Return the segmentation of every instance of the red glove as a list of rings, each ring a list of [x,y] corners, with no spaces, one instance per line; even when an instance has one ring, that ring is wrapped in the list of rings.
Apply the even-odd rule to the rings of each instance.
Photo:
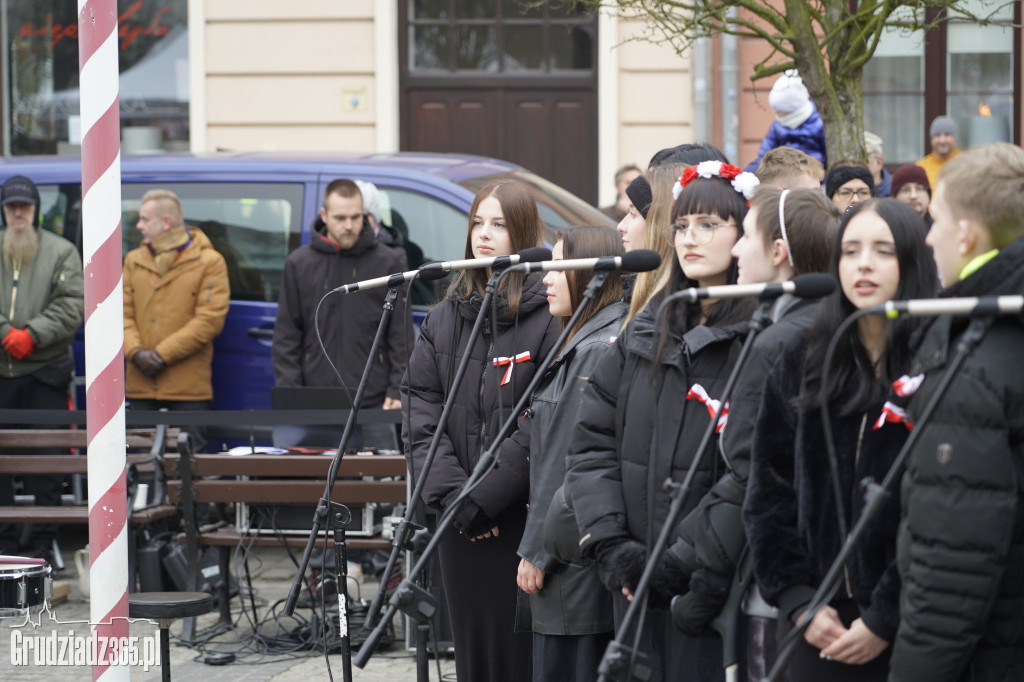
[[[27,358],[34,352],[35,344],[27,329],[20,329],[11,327],[8,333],[2,342],[2,346],[10,355],[19,360]]]

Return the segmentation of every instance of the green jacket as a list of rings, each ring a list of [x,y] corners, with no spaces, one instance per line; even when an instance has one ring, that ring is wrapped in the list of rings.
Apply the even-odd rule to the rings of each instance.
[[[45,230],[39,230],[36,256],[30,264],[19,272],[17,283],[13,269],[0,258],[0,339],[4,338],[12,327],[27,328],[35,343],[35,350],[28,358],[17,360],[0,347],[0,377],[11,378],[30,374],[48,364],[68,357],[68,350],[83,319],[84,311],[84,283],[81,257],[73,244],[63,238]],[[0,245],[6,231],[0,229]]]

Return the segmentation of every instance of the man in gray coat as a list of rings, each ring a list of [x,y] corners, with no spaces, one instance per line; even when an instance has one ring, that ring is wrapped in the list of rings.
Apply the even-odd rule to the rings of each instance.
[[[35,184],[25,176],[13,176],[3,184],[0,195],[4,228],[0,232],[0,409],[45,409],[66,410],[69,404],[68,391],[74,368],[70,348],[84,313],[82,260],[74,245],[60,236],[38,228],[40,196]],[[36,504],[42,506],[59,505],[63,478],[59,476],[36,476],[30,483],[34,491]],[[50,560],[57,530],[55,524],[35,524],[31,547],[35,555]],[[0,524],[0,554],[18,554],[17,528],[12,524]],[[10,475],[0,478],[0,506],[13,505],[13,484]],[[9,427],[31,425],[3,424]]]

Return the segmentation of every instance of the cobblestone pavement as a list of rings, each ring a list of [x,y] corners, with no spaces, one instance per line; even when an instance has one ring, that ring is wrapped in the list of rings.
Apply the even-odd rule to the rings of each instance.
[[[179,644],[176,640],[182,629],[180,620],[172,624],[171,659],[172,679],[176,682],[302,682],[312,679],[328,680],[328,667],[322,650],[302,653],[294,657],[260,655],[243,644],[243,639],[252,643],[251,607],[243,617],[238,597],[231,601],[235,630],[215,636],[206,647],[206,652],[229,651],[237,654],[236,662],[219,666],[203,663],[203,653]],[[41,627],[21,626],[12,619],[0,619],[0,678],[6,682],[91,682],[91,669],[87,667],[58,667],[38,666],[31,660],[25,665],[14,665],[12,646],[17,629],[23,642],[25,635],[49,635],[54,630],[61,636],[73,632],[76,636],[88,634],[89,603],[79,592],[73,561],[74,551],[84,544],[84,535],[80,538],[62,538],[62,551],[68,565],[59,578],[72,584],[69,600],[52,608],[55,623],[42,614]],[[271,612],[271,606],[279,600],[278,611],[282,607],[296,569],[282,549],[254,549],[253,597],[261,620]],[[396,640],[389,648],[379,650],[363,669],[353,667],[353,679],[357,682],[400,682],[416,680],[415,655],[405,648],[401,619],[395,618]],[[444,680],[454,680],[454,660],[444,655],[438,661],[429,661],[429,680],[438,680],[438,662]],[[146,671],[139,665],[131,668],[132,681],[157,681],[161,679],[159,666]],[[156,623],[137,621],[130,625],[131,636],[155,637]],[[329,657],[331,674],[335,680],[343,680],[342,656],[333,652]],[[370,600],[376,590],[377,582],[363,581],[360,585],[363,596]],[[197,624],[198,631],[217,622],[215,613],[201,617]],[[271,621],[260,632],[271,637],[281,631]],[[309,617],[311,610],[298,608],[295,614]]]

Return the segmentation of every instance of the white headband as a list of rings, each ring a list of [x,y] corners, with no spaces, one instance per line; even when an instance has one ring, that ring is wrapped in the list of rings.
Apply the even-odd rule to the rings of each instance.
[[[779,203],[778,214],[782,237],[787,251],[787,258],[791,267],[795,267],[786,230],[784,216],[784,206],[786,197],[790,190],[786,189],[781,192]]]

